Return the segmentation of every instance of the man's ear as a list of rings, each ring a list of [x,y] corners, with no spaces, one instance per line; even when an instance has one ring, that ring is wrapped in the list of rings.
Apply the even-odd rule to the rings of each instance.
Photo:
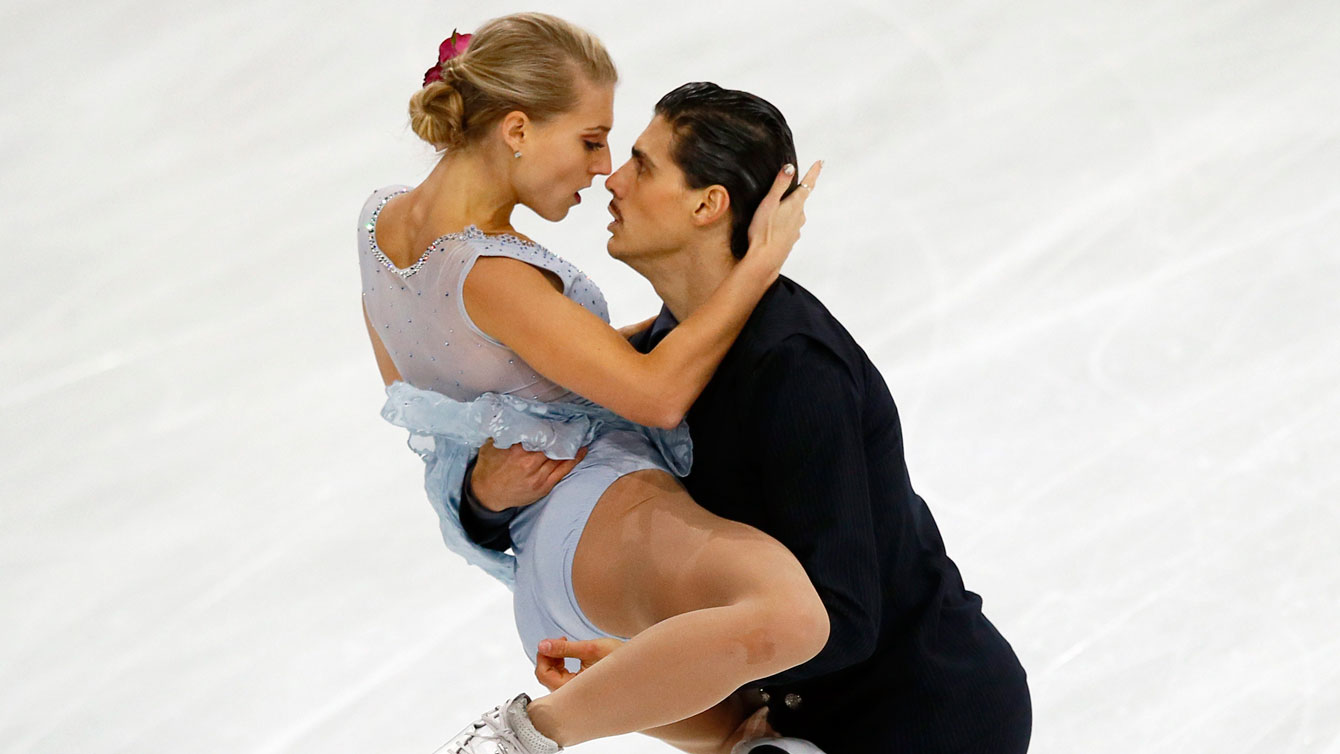
[[[693,212],[693,220],[696,225],[703,227],[714,223],[726,216],[730,209],[730,197],[728,191],[720,185],[713,185],[699,191],[698,203]]]

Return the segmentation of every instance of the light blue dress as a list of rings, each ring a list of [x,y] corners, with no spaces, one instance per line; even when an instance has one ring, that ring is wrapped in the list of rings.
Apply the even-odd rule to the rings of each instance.
[[[461,293],[466,275],[480,256],[508,256],[550,271],[561,279],[565,295],[608,323],[608,310],[602,292],[577,268],[538,245],[511,235],[488,235],[473,226],[437,239],[412,266],[398,269],[376,244],[376,221],[383,205],[409,187],[393,186],[373,192],[360,215],[358,239],[364,305],[371,323],[404,381],[390,384],[381,416],[410,432],[409,445],[425,462],[425,489],[438,518],[446,547],[505,583],[513,592],[516,621],[526,656],[533,661],[539,639],[561,636],[587,640],[611,635],[592,625],[577,604],[571,581],[572,559],[588,516],[607,487],[622,475],[644,469],[655,469],[686,476],[692,463],[692,448],[686,425],[667,431],[632,423],[538,375],[519,355],[481,331],[467,315]],[[483,442],[491,437],[499,448],[518,443],[556,459],[571,459],[585,445],[589,454],[542,500],[521,510],[510,525],[514,554],[500,553],[471,543],[459,521],[459,496],[465,468]]]

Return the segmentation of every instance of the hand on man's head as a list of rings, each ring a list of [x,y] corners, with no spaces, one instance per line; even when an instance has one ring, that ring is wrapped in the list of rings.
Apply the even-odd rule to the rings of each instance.
[[[486,508],[495,512],[530,505],[546,496],[560,480],[568,474],[587,454],[587,448],[581,448],[573,460],[555,460],[538,451],[526,451],[519,442],[505,449],[499,449],[489,440],[481,447],[471,476],[467,481],[474,498]]]

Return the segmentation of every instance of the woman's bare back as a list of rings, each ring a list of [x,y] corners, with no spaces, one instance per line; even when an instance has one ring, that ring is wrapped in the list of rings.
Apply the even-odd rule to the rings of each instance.
[[[603,294],[579,269],[537,244],[514,234],[487,234],[473,226],[427,239],[428,230],[414,229],[412,220],[390,200],[410,190],[403,186],[390,186],[374,192],[365,205],[360,219],[359,246],[364,305],[371,328],[402,379],[415,387],[432,390],[465,402],[486,392],[505,393],[542,401],[581,400],[561,386],[545,378],[508,347],[481,330],[467,312],[463,299],[464,282],[479,261],[519,261],[545,272],[558,291],[608,323],[608,312]],[[387,207],[391,207],[386,223],[381,222]]]

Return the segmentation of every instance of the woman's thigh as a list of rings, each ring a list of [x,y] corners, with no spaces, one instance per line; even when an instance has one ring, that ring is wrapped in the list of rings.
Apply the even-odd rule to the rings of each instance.
[[[571,577],[576,548],[587,520],[601,496],[620,476],[619,470],[596,464],[583,464],[565,477],[543,501],[522,510],[511,526],[517,561],[516,581],[513,598],[516,623],[526,654],[533,660],[539,640],[565,636],[579,641],[611,635],[602,631],[583,614],[576,600]]]
[[[714,515],[695,503],[674,477],[662,471],[646,470],[621,476],[604,492],[588,519],[577,546],[572,569],[574,595],[590,622],[605,632],[630,637],[664,619],[693,610],[732,604],[754,596],[775,595],[791,590],[814,594],[806,573],[787,548],[768,535],[751,526]]]

